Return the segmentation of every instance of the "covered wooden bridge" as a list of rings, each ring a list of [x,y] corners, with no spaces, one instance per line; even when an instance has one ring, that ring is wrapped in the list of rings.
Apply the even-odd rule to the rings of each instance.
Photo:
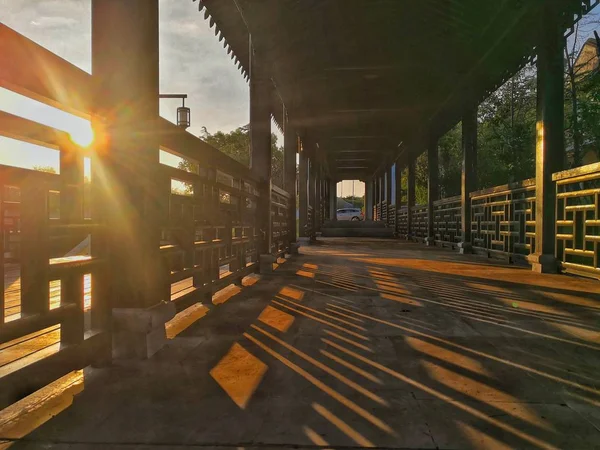
[[[92,0],[92,75],[86,73],[0,23],[0,87],[90,120],[94,139],[90,142],[0,109],[0,136],[60,151],[59,175],[0,165],[1,196],[0,409],[0,445],[21,448],[351,448],[593,448],[600,445],[600,327],[600,269],[600,164],[565,170],[563,46],[576,23],[597,4],[598,0],[421,0],[207,0],[190,2],[190,12],[207,21],[250,85],[250,168],[241,164],[159,116],[158,0]],[[480,191],[477,185],[477,112],[479,103],[532,60],[538,69],[536,178]],[[385,222],[397,239],[319,239],[320,226],[335,218],[336,183],[349,178],[366,181],[367,219]],[[440,199],[437,140],[460,121],[462,125],[462,181],[460,197]],[[271,178],[271,117],[284,131],[284,187],[273,186]],[[415,159],[425,151],[428,157],[428,203],[415,206]],[[400,176],[406,167],[408,192],[404,204]],[[161,161],[161,151],[171,155],[180,165]],[[518,258],[529,265],[509,265]]]

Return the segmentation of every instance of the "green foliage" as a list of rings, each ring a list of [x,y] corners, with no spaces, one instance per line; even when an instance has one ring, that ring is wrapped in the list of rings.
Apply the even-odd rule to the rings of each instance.
[[[364,207],[364,197],[348,196],[344,197],[343,196],[343,200],[353,205],[353,207],[363,209]]]
[[[536,94],[536,72],[530,67],[525,67],[480,105],[479,114],[478,139],[478,186],[482,188],[505,184],[509,182],[520,181],[535,176],[536,108],[537,99]]]
[[[200,138],[209,144],[218,149],[240,163],[246,166],[250,166],[250,144],[249,125],[245,125],[227,133],[220,131],[212,134],[204,127]],[[283,188],[283,147],[277,145],[278,141],[277,136],[271,132],[272,170],[272,176],[273,184]]]
[[[55,174],[57,173],[55,169],[56,168],[54,168],[50,166],[40,166],[36,165],[32,167],[33,170],[48,173]]]
[[[440,176],[440,194],[442,198],[446,198],[460,194],[461,188],[462,164],[462,150],[461,145],[462,133],[460,122],[440,139],[438,148],[439,152]]]
[[[576,93],[577,97],[577,111],[580,139],[583,148],[593,148],[596,152],[597,158],[600,158],[600,74],[596,71],[578,79]],[[566,108],[567,122],[573,124],[573,107]],[[572,145],[572,132],[567,134],[569,149]],[[581,162],[576,159],[573,164],[578,166]],[[569,97],[566,103],[570,102]]]

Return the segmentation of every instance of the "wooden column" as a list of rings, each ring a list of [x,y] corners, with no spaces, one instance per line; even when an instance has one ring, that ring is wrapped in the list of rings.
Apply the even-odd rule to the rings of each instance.
[[[367,179],[365,182],[365,220],[373,220],[373,183],[372,179]]]
[[[301,151],[299,154],[298,192],[299,200],[299,237],[307,237],[306,228],[308,224],[308,160],[306,151]]]
[[[541,40],[538,46],[537,113],[536,172],[536,203],[535,207],[536,227],[535,248],[529,258],[534,271],[542,273],[556,273],[558,268],[555,255],[556,239],[556,189],[551,175],[563,169],[565,156],[564,147],[564,89],[563,52],[564,39],[558,11],[549,2],[544,11],[540,24],[542,29]]]
[[[96,143],[98,183],[97,195],[98,209],[106,225],[106,244],[110,258],[107,277],[110,287],[109,297],[113,307],[113,352],[114,356],[144,358],[150,356],[166,343],[164,323],[175,314],[174,306],[168,297],[170,281],[159,248],[162,222],[167,220],[170,183],[162,183],[159,162],[159,67],[158,0],[92,0],[92,71],[96,93],[97,113],[105,118],[104,127],[108,138]],[[151,329],[140,324],[151,323]]]
[[[310,236],[311,238],[315,236],[316,228],[316,169],[313,157],[309,158],[308,171],[308,192],[309,204],[312,209],[311,214],[311,220],[309,225],[311,230]]]
[[[407,231],[409,240],[413,238],[414,236],[412,209],[415,205],[416,192],[415,189],[416,185],[415,178],[415,158],[413,154],[409,154],[409,159],[407,171],[407,206],[408,210],[407,223]]]
[[[314,224],[313,229],[314,233],[320,231],[321,219],[321,178],[320,169],[317,162],[315,161],[314,169],[313,188],[314,190],[311,199],[314,203],[313,204],[313,210]]]
[[[83,204],[84,164],[83,157],[75,148],[60,152],[60,175],[61,180],[60,193],[60,222],[65,225],[83,224]],[[78,344],[84,340],[84,310],[83,273],[75,271],[68,271],[60,280],[61,304],[73,304],[75,308],[73,316],[61,324],[61,344]],[[87,237],[81,233],[77,233],[76,228],[67,235],[68,242],[72,242],[69,246],[74,245]]]
[[[260,185],[259,189],[260,195],[257,207],[257,220],[260,236],[258,247],[259,256],[271,254],[272,244],[271,195],[271,162],[272,158],[271,149],[271,106],[270,102],[272,90],[272,84],[269,77],[269,70],[265,61],[250,42],[250,167],[259,179]]]
[[[397,214],[402,206],[402,170],[400,165],[397,162],[395,165],[395,205]]]
[[[428,156],[428,205],[427,209],[428,213],[427,224],[428,224],[426,241],[427,245],[435,245],[434,218],[434,202],[438,200],[439,192],[439,175],[438,152],[438,143],[437,138],[430,136],[427,152]]]
[[[329,219],[332,221],[337,221],[337,184],[336,180],[332,179],[329,182],[329,215],[330,215]]]
[[[290,252],[291,250],[291,244],[296,242],[297,238],[296,207],[296,161],[298,142],[297,136],[295,131],[291,126],[289,122],[289,117],[284,113],[284,185],[285,189],[290,195],[288,202],[289,207],[287,220],[288,224],[288,241],[290,244]]]
[[[468,110],[463,114],[462,123],[462,151],[463,157],[461,187],[461,202],[462,206],[461,219],[461,231],[462,237],[461,242],[457,245],[461,254],[472,252],[472,240],[471,233],[472,227],[471,218],[472,220],[470,193],[477,189],[477,107]]]
[[[385,180],[384,178],[385,186],[385,199],[387,213],[386,222],[388,225],[391,221],[390,216],[390,209],[392,193],[392,179],[391,175],[392,171],[391,165],[385,173]]]

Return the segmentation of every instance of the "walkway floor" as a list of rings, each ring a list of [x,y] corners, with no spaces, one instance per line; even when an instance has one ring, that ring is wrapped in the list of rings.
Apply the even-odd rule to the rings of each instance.
[[[276,272],[223,303],[174,337],[166,348],[149,361],[87,371],[83,392],[76,396],[73,405],[16,444],[12,448],[158,448],[344,448],[376,446],[390,448],[600,448],[600,283],[566,276],[540,276],[525,269],[410,243],[361,239],[325,239],[318,245],[301,248],[302,255],[281,265]]]

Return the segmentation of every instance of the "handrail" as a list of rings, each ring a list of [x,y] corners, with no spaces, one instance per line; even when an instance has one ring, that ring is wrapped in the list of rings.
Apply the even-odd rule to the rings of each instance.
[[[0,86],[76,115],[88,118],[92,110],[93,87],[91,75],[71,64],[65,60],[0,22]],[[37,66],[40,70],[30,70]]]
[[[478,197],[495,194],[502,193],[508,191],[513,191],[524,190],[535,186],[535,178],[533,178],[520,181],[506,184],[476,191],[470,193],[469,196],[472,199]]]

